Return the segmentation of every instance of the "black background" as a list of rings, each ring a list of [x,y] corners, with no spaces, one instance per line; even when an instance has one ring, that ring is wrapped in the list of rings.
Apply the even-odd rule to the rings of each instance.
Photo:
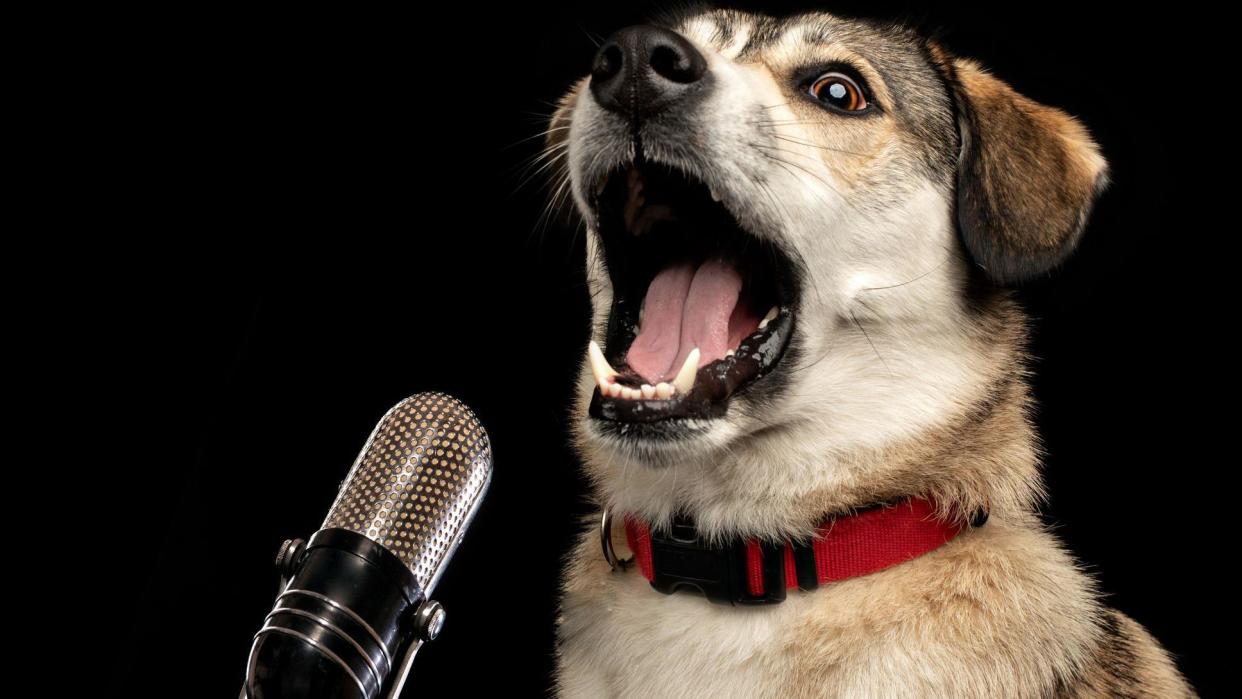
[[[437,591],[450,616],[443,638],[420,653],[407,695],[424,697],[451,690],[543,695],[549,687],[559,563],[589,506],[565,434],[569,395],[587,339],[588,298],[581,279],[582,238],[569,226],[539,221],[548,197],[544,178],[525,179],[553,103],[588,67],[597,39],[648,14],[652,4],[563,5],[461,3],[388,15],[298,9],[134,16],[143,24],[79,67],[88,114],[76,132],[91,190],[81,205],[99,226],[87,242],[53,241],[53,260],[74,256],[61,277],[73,291],[47,359],[73,368],[67,402],[99,428],[81,486],[103,515],[92,521],[92,595],[109,600],[91,620],[112,630],[86,659],[106,688],[138,695],[234,697],[252,635],[271,606],[276,583],[270,562],[281,540],[314,532],[356,452],[383,411],[411,392],[443,389],[474,407],[496,447],[496,471],[489,498]],[[1047,447],[1048,519],[1120,608],[1151,629],[1205,694],[1216,682],[1206,632],[1221,614],[1204,581],[1222,574],[1202,552],[1215,541],[1214,440],[1210,406],[1192,393],[1212,378],[1201,340],[1212,335],[1193,314],[1203,301],[1201,251],[1176,184],[1195,179],[1193,125],[1175,118],[1203,96],[1188,84],[1187,58],[1164,43],[1190,36],[1163,13],[1110,14],[1073,3],[962,5],[842,2],[820,5],[844,14],[904,19],[939,32],[951,50],[977,58],[1026,95],[1077,114],[1096,136],[1112,166],[1114,183],[1098,205],[1078,255],[1055,276],[1020,291],[1035,321],[1037,419]],[[795,5],[766,3],[773,13]]]

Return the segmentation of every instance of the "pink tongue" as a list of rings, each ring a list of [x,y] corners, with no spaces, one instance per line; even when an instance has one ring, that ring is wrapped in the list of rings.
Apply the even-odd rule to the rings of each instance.
[[[709,260],[696,269],[690,265],[673,265],[659,272],[650,284],[644,303],[643,319],[640,330],[625,358],[629,366],[651,384],[674,378],[692,349],[698,347],[700,351],[698,367],[723,357],[730,346],[729,325],[742,285],[741,277],[732,266],[720,260]]]

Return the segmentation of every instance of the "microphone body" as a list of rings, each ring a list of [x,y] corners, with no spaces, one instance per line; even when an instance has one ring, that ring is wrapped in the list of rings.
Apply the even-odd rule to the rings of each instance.
[[[281,592],[252,645],[242,696],[247,699],[304,699],[322,697],[353,699],[395,698],[399,694],[419,646],[437,635],[445,614],[429,597],[474,515],[490,482],[492,463],[491,445],[479,421],[465,405],[442,393],[414,394],[389,410],[376,427],[349,472],[320,530],[307,542],[287,541],[276,561],[283,575]]]

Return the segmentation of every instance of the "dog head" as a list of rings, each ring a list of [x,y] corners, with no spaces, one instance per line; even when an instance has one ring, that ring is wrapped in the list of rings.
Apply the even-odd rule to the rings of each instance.
[[[1038,488],[1021,378],[1024,323],[1004,288],[1047,273],[1073,250],[1105,177],[1106,163],[1084,128],[1069,115],[1025,98],[971,60],[957,57],[911,30],[815,13],[781,19],[734,11],[701,9],[618,31],[600,47],[590,73],[563,96],[548,128],[548,157],[564,158],[567,185],[587,231],[587,273],[593,300],[593,338],[581,375],[575,437],[606,505],[640,512],[658,523],[688,509],[705,530],[797,531],[825,507],[855,505],[914,489],[939,490],[946,501],[1029,499]],[[992,439],[984,467],[946,464],[967,434],[975,441]],[[1007,436],[994,435],[996,418],[1008,420]]]

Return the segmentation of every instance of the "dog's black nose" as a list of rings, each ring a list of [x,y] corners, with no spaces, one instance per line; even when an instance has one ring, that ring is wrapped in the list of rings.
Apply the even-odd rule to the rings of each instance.
[[[707,60],[688,40],[673,31],[649,25],[636,25],[619,30],[607,39],[596,54],[591,76],[590,87],[598,103],[608,110],[636,117],[645,117],[659,112],[696,87],[707,72]]]

